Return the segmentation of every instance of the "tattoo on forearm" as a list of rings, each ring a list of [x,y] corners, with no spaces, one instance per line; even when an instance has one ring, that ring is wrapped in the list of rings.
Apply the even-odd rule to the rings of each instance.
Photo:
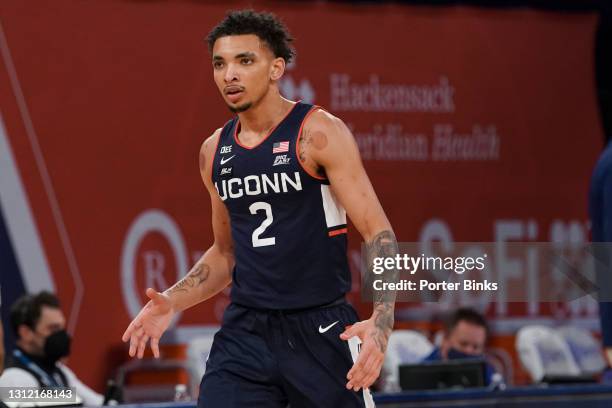
[[[394,322],[394,306],[396,294],[395,291],[389,290],[374,291],[374,300],[375,329],[371,334],[381,352],[385,352],[388,338],[393,328]],[[367,245],[367,250],[368,262],[371,272],[374,259],[378,257],[395,257],[398,252],[398,248],[397,241],[392,231],[385,230],[375,236]],[[397,282],[399,277],[399,271],[396,269],[386,271],[381,276],[384,282]]]
[[[208,279],[210,272],[210,268],[207,264],[203,263],[197,263],[192,269],[186,276],[169,289],[168,293],[181,292],[186,292],[193,288],[198,287]]]

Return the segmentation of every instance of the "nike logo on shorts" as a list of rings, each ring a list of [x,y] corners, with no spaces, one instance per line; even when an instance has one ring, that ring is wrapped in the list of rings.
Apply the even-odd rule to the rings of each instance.
[[[340,321],[335,321],[335,322],[324,328],[320,326],[319,327],[319,333],[323,334],[324,333],[326,332],[339,322]]]
[[[220,164],[223,165],[228,162],[236,156],[234,155],[231,156],[227,158],[223,157],[221,157]]]

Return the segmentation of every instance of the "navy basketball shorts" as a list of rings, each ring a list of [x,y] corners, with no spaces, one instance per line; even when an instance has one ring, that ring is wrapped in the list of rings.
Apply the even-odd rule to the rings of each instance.
[[[198,408],[235,408],[239,407],[294,408],[335,408],[370,407],[374,406],[369,390],[352,391],[346,389],[346,376],[356,358],[359,340],[355,337],[349,342],[342,340],[339,336],[347,326],[359,321],[355,310],[345,302],[331,306],[297,311],[263,311],[230,303],[224,314],[222,326],[215,336],[200,388]]]

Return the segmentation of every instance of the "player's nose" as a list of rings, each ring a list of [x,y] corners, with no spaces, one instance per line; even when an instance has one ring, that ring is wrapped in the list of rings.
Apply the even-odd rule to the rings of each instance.
[[[230,83],[236,81],[238,81],[238,73],[236,68],[234,64],[228,64],[226,71],[225,70],[224,80],[226,83]]]

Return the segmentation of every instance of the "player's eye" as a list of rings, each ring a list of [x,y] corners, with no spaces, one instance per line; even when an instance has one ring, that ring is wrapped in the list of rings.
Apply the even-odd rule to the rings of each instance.
[[[223,62],[219,61],[214,61],[213,64],[214,69],[221,69],[223,66],[224,65]]]
[[[241,60],[241,64],[244,65],[249,65],[253,63],[253,59],[251,58],[242,58]]]

